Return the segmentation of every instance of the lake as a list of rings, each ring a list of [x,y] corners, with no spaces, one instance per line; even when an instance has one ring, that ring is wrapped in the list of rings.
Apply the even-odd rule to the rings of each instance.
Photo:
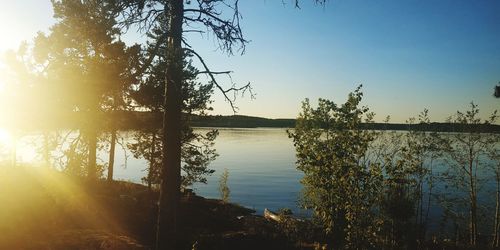
[[[216,148],[220,156],[213,162],[212,167],[216,170],[215,174],[209,177],[206,185],[200,184],[194,186],[195,191],[203,196],[212,198],[219,197],[218,187],[220,175],[227,168],[229,172],[229,187],[231,191],[231,201],[256,210],[261,214],[264,208],[275,210],[279,208],[291,208],[297,215],[305,212],[298,208],[297,203],[298,196],[301,189],[300,180],[303,174],[295,169],[295,150],[291,139],[289,139],[285,129],[258,128],[256,129],[219,129],[219,136],[216,141]]]
[[[230,201],[255,210],[261,215],[264,208],[275,210],[282,208],[290,208],[297,216],[306,216],[311,214],[299,208],[297,201],[301,190],[300,178],[304,175],[295,168],[296,157],[292,140],[286,135],[286,129],[266,128],[220,128],[215,147],[219,156],[209,167],[217,171],[207,178],[207,184],[197,184],[192,187],[196,193],[207,198],[220,198],[218,189],[220,176],[226,168],[229,172],[228,185],[230,189]],[[145,176],[148,163],[143,159],[137,159],[125,148],[117,145],[114,178],[120,180],[127,180],[141,184],[141,178]],[[17,161],[22,162],[41,162],[40,155],[36,150],[35,144],[40,145],[41,136],[36,134],[21,135],[17,141]],[[9,159],[9,144],[11,148],[14,141],[8,133],[0,131],[0,155],[4,159]],[[494,182],[485,182],[487,188],[482,190],[480,199],[487,203],[494,201],[491,192]],[[432,201],[430,217],[437,219],[443,211],[436,202]],[[132,137],[132,131],[120,132],[122,144],[126,144]],[[446,193],[450,191],[444,189],[446,183],[436,183],[435,191]],[[439,172],[446,168],[446,162],[437,162],[435,171]],[[108,155],[104,149],[99,154],[100,161],[106,162]],[[196,128],[197,132],[207,132],[210,128]],[[433,220],[431,227],[438,227],[439,220]],[[57,156],[57,151],[52,154]]]
[[[264,208],[275,210],[286,207],[291,209],[296,215],[306,215],[307,213],[298,207],[297,201],[301,186],[299,182],[303,174],[295,169],[295,151],[292,141],[286,134],[286,129],[266,128],[254,128],[250,129],[238,128],[220,128],[215,147],[219,156],[209,167],[217,171],[207,178],[207,184],[197,184],[192,187],[196,193],[207,198],[219,198],[220,194],[218,190],[220,176],[225,169],[229,171],[228,185],[230,189],[230,201],[255,210],[261,215]],[[146,176],[148,163],[143,159],[136,159],[127,149],[117,145],[116,149],[114,178],[118,180],[124,180],[141,183],[142,177]],[[42,160],[37,150],[35,145],[41,145],[42,137],[38,134],[21,134],[16,142],[17,162],[35,163]],[[0,156],[4,163],[10,161],[10,154],[14,143],[13,137],[4,130],[0,130]],[[132,139],[132,131],[124,131],[120,133],[124,145]],[[98,157],[100,161],[107,162],[108,152],[100,151]],[[209,128],[197,128],[196,131],[203,132],[210,130]],[[57,152],[53,152],[53,156],[58,154]]]
[[[216,160],[211,163],[210,168],[215,169],[215,173],[207,178],[207,184],[196,184],[192,187],[196,193],[207,198],[219,198],[220,194],[218,190],[220,176],[225,169],[229,171],[228,185],[230,189],[230,201],[256,210],[260,215],[265,207],[274,210],[285,207],[290,208],[298,215],[306,215],[305,211],[298,208],[297,201],[301,186],[299,182],[303,174],[295,169],[295,151],[292,140],[288,138],[285,129],[265,128],[246,129],[242,128],[220,128],[215,147],[219,155]],[[134,159],[130,154],[125,168],[119,166],[115,171],[115,178],[140,182],[141,178],[145,176],[147,163],[141,159]],[[117,164],[124,166],[125,155],[123,150],[117,150]],[[206,132],[210,129],[196,128],[196,132]]]

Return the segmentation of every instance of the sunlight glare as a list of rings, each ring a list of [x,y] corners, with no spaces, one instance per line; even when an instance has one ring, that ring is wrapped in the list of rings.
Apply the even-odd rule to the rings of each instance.
[[[1,59],[0,57],[0,94],[2,94],[6,86],[7,79],[6,81],[6,79],[5,68]]]
[[[8,130],[1,128],[0,129],[0,146],[5,147],[10,147],[12,145],[13,141],[12,136]]]

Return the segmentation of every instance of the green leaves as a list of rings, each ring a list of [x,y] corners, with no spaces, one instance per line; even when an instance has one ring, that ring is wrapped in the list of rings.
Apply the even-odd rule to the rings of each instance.
[[[219,182],[219,191],[221,196],[221,200],[225,203],[229,202],[230,190],[228,184],[229,173],[227,169],[224,169],[224,170],[220,177]]]
[[[381,165],[361,164],[361,160],[366,154],[370,142],[374,139],[373,132],[360,130],[360,125],[363,120],[371,121],[375,115],[366,107],[359,107],[362,98],[361,85],[354,92],[349,94],[348,99],[344,104],[338,105],[331,100],[319,99],[317,108],[312,108],[308,99],[303,102],[302,111],[297,119],[297,123],[294,131],[288,131],[289,136],[293,139],[297,156],[297,168],[305,173],[302,182],[304,186],[302,201],[304,207],[314,208],[315,216],[321,221],[326,233],[333,238],[346,238],[346,246],[353,244],[357,246],[368,246],[372,244],[372,236],[376,234],[375,227],[371,226],[375,217],[373,212],[376,199],[379,195],[382,177]]]

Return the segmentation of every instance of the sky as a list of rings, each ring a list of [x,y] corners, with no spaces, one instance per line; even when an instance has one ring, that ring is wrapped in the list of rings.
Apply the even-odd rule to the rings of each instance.
[[[486,117],[495,109],[500,109],[500,100],[493,97],[493,88],[500,80],[500,1],[468,1],[450,0],[432,1],[428,0],[388,1],[329,0],[325,6],[314,5],[312,0],[302,0],[300,9],[294,8],[291,0],[241,0],[239,7],[243,17],[241,24],[244,35],[249,41],[244,54],[228,55],[217,49],[217,44],[212,35],[188,35],[188,41],[213,70],[231,70],[233,81],[241,85],[250,82],[256,95],[253,100],[247,95],[237,99],[238,114],[276,118],[295,118],[300,111],[301,103],[307,97],[314,103],[319,98],[330,99],[338,103],[345,102],[348,93],[354,90],[359,84],[363,84],[364,104],[377,114],[376,120],[381,121],[389,114],[392,122],[403,122],[427,108],[433,121],[443,121],[458,110],[466,110],[471,100],[480,106],[482,117]],[[55,21],[52,17],[50,0],[26,0],[10,1],[0,0],[0,52],[15,48],[24,40],[30,41],[38,31],[46,31]],[[214,94],[214,114],[232,114],[229,104],[225,102],[220,94]],[[143,36],[132,30],[123,38],[130,43],[144,40]],[[221,83],[229,86],[228,79],[220,78]]]

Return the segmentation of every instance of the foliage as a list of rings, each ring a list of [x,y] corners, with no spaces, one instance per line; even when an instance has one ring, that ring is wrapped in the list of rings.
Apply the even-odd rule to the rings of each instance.
[[[374,115],[365,107],[358,108],[362,95],[359,87],[355,92],[351,93],[346,103],[340,106],[331,101],[320,99],[317,108],[312,108],[308,100],[305,101],[294,131],[289,131],[289,136],[293,139],[297,154],[297,168],[305,173],[302,182],[304,188],[301,202],[304,207],[314,210],[314,219],[323,226],[334,247],[357,248],[387,247],[394,248],[406,248],[416,245],[423,247],[429,239],[427,234],[429,213],[435,196],[445,209],[445,215],[454,215],[455,225],[459,226],[460,210],[458,200],[443,194],[441,188],[450,186],[463,190],[469,209],[468,221],[470,245],[477,245],[477,225],[479,218],[478,191],[483,181],[477,176],[485,176],[485,165],[495,170],[496,165],[490,163],[495,161],[498,139],[497,134],[489,134],[488,125],[496,123],[496,112],[489,120],[482,122],[478,117],[479,111],[476,105],[471,104],[471,110],[464,113],[458,112],[453,122],[453,128],[459,132],[447,136],[437,133],[438,128],[431,123],[427,108],[417,118],[410,118],[407,122],[408,131],[404,133],[392,131],[380,132],[363,130],[360,125],[364,117],[369,124]],[[450,169],[444,173],[446,184],[438,184],[437,191],[435,185],[439,172],[434,169],[438,163],[448,158]],[[500,206],[498,201],[495,214],[494,235],[499,235]],[[492,243],[497,244],[499,236]]]
[[[182,186],[188,186],[197,182],[206,183],[206,176],[211,174],[215,171],[208,168],[210,163],[218,156],[213,147],[214,141],[218,134],[217,130],[208,131],[207,133],[195,133],[190,127],[188,133],[192,133],[192,135],[182,148],[182,157],[183,161],[182,168],[183,172],[182,181]],[[126,144],[136,158],[144,158],[149,162],[148,175],[143,180],[149,184],[160,184],[160,179],[162,140],[162,135],[156,130],[151,130],[147,131],[140,131],[134,132],[133,138],[133,142]]]
[[[140,46],[136,45],[129,47],[119,39],[120,31],[117,27],[116,16],[113,6],[99,1],[88,0],[82,1],[52,1],[52,2],[55,17],[57,21],[51,28],[49,35],[39,32],[35,39],[33,47],[29,56],[29,61],[37,67],[32,67],[32,72],[36,73],[40,81],[35,84],[37,88],[44,89],[46,93],[40,103],[49,103],[50,111],[58,116],[46,113],[45,119],[56,118],[63,118],[76,115],[80,134],[73,142],[81,145],[71,145],[69,149],[65,151],[67,158],[67,167],[72,169],[71,173],[88,175],[92,179],[98,177],[99,169],[103,166],[97,166],[97,160],[96,153],[98,148],[99,134],[97,130],[105,127],[111,122],[105,119],[104,112],[125,108],[129,99],[125,94],[130,87],[137,79],[136,73],[139,61]],[[88,168],[82,171],[75,168]]]
[[[376,237],[380,224],[374,212],[375,206],[380,198],[383,176],[380,164],[374,163],[361,164],[371,142],[374,138],[372,132],[361,130],[359,126],[365,117],[369,122],[373,116],[367,107],[359,107],[362,98],[361,85],[354,92],[349,94],[348,99],[344,104],[338,105],[329,100],[319,99],[317,109],[312,108],[308,99],[305,100],[294,131],[289,131],[289,136],[293,139],[297,154],[297,168],[305,174],[301,182],[305,188],[302,203],[307,208],[313,208],[315,216],[323,225],[333,244],[337,246],[370,248],[376,244]],[[346,239],[343,243],[341,239]]]
[[[322,228],[316,224],[312,223],[311,220],[305,219],[298,219],[293,217],[293,211],[289,208],[281,208],[276,212],[279,217],[279,221],[275,221],[276,223],[275,225],[278,231],[283,233],[287,239],[289,241],[296,244],[315,242],[322,242],[324,238],[324,234],[322,232]]]
[[[128,47],[119,38],[120,34],[112,7],[96,1],[87,0],[82,2],[78,1],[53,1],[53,6],[57,22],[50,30],[50,35],[39,33],[35,40],[35,60],[47,66],[45,72],[51,84],[57,84],[61,92],[66,94],[57,98],[65,98],[66,102],[64,106],[70,110],[83,112],[90,111],[95,118],[97,110],[106,110],[107,106],[126,105],[123,96],[116,95],[129,88],[138,79],[134,73],[139,62],[139,53],[140,47],[136,45]]]
[[[433,127],[430,122],[428,109],[424,109],[424,111],[419,114],[418,123],[423,130],[416,130],[414,124],[418,120],[412,117],[407,121],[408,129],[406,133],[400,135],[399,148],[392,158],[395,164],[385,166],[385,171],[387,175],[386,185],[389,189],[388,191],[390,203],[388,212],[393,221],[392,230],[399,233],[400,235],[392,235],[396,238],[405,238],[401,233],[405,231],[407,242],[411,245],[416,239],[420,242],[425,241],[428,215],[431,205],[431,200],[434,180],[433,177],[433,169],[436,160],[440,158],[448,145],[448,141],[435,131],[431,131]],[[413,223],[409,220],[414,218]],[[423,192],[427,189],[427,193]],[[402,243],[402,239],[398,240]]]
[[[167,49],[164,54],[166,59],[164,85],[165,85],[163,130],[162,167],[159,203],[157,242],[156,248],[176,248],[176,232],[177,216],[180,198],[179,190],[181,185],[181,164],[183,139],[181,134],[183,130],[181,115],[184,101],[182,91],[184,83],[183,76],[185,53],[188,52],[197,58],[203,67],[204,71],[200,72],[208,76],[212,84],[216,86],[235,111],[234,100],[227,95],[250,89],[249,84],[237,89],[231,81],[231,86],[226,88],[219,84],[216,78],[218,74],[229,75],[231,72],[216,72],[211,70],[200,55],[193,49],[184,35],[184,26],[189,27],[189,32],[205,32],[205,29],[213,35],[222,50],[232,54],[234,48],[239,46],[242,50],[247,42],[243,37],[239,22],[241,17],[238,6],[238,0],[233,1],[229,0],[186,1],[180,0],[164,1],[154,0],[126,0],[122,1],[106,1],[112,4],[117,3],[126,28],[137,24],[142,31],[150,32],[154,29],[161,29],[155,48],[162,46]],[[156,22],[163,18],[163,22]]]
[[[448,151],[447,149],[448,169],[442,176],[450,185],[465,194],[462,198],[455,200],[454,207],[447,206],[451,213],[460,214],[461,204],[468,208],[468,215],[464,217],[467,222],[469,244],[473,246],[477,245],[477,240],[479,232],[478,228],[480,208],[478,204],[480,186],[482,173],[486,172],[486,167],[488,160],[488,149],[495,146],[498,141],[498,136],[489,134],[482,131],[478,125],[482,123],[487,124],[495,123],[497,116],[496,110],[488,120],[482,121],[479,117],[479,109],[476,104],[470,103],[470,109],[464,112],[457,111],[455,117],[451,118],[455,124],[468,126],[459,126],[460,130],[450,135],[450,141]]]
[[[221,196],[221,200],[225,203],[227,203],[229,202],[230,190],[228,185],[229,171],[226,169],[224,169],[224,170],[220,177],[219,182],[219,191]]]
[[[500,148],[493,145],[487,148],[488,156],[492,160],[493,164],[489,165],[489,166],[494,173],[494,178],[496,183],[495,198],[496,202],[495,207],[495,211],[493,229],[493,234],[492,247],[500,247]],[[500,141],[500,135],[493,135],[496,136],[497,145]]]
[[[209,163],[218,156],[213,146],[218,133],[216,129],[203,134],[195,132],[190,125],[191,115],[204,115],[207,110],[211,110],[211,98],[213,91],[213,83],[203,84],[199,82],[197,78],[199,71],[194,67],[189,59],[189,54],[185,54],[186,59],[184,65],[182,91],[182,103],[181,108],[183,112],[181,138],[182,179],[181,186],[188,186],[196,182],[206,183],[206,175],[211,174],[215,171],[208,168]],[[131,95],[135,103],[154,112],[164,112],[163,102],[165,90],[166,64],[166,46],[162,44],[153,44],[149,43],[143,58],[154,58],[147,67],[142,69],[143,73],[142,80],[135,85]],[[149,174],[144,180],[148,183],[159,184],[162,164],[163,134],[153,128],[136,132],[134,136],[134,142],[127,145],[137,159],[141,157],[149,161]],[[159,39],[166,26],[160,25],[147,35],[153,39]]]

